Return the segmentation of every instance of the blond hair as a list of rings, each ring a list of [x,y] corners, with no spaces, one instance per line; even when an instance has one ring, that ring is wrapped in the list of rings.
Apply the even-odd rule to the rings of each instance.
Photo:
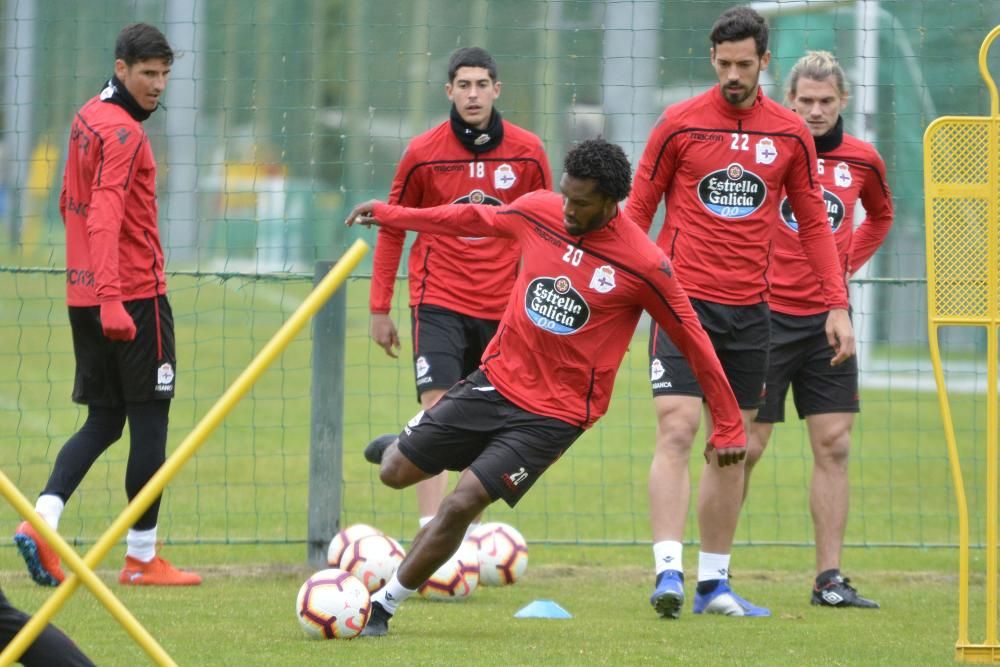
[[[835,78],[835,85],[841,97],[849,97],[849,86],[844,71],[833,55],[827,51],[807,51],[805,55],[800,58],[790,71],[787,82],[786,91],[789,97],[795,97],[798,81],[802,77],[818,81],[823,81],[831,77]]]

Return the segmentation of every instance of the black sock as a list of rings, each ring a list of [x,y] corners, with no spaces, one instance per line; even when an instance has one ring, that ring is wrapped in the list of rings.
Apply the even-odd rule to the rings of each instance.
[[[699,581],[697,585],[697,593],[701,595],[709,594],[715,591],[722,579],[715,579],[713,580]]]

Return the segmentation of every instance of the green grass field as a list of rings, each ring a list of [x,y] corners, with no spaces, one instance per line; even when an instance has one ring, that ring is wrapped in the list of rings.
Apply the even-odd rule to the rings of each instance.
[[[957,522],[936,397],[896,382],[891,389],[865,389],[852,458],[852,512],[843,567],[864,592],[886,607],[875,613],[815,609],[807,604],[813,559],[807,500],[811,458],[801,425],[795,420],[781,427],[758,470],[739,528],[733,564],[739,592],[776,612],[770,620],[699,618],[687,613],[676,623],[657,621],[647,602],[652,576],[645,484],[654,435],[645,356],[646,331],[640,331],[620,375],[610,413],[545,476],[515,511],[494,506],[486,518],[514,523],[532,543],[529,575],[514,588],[482,591],[462,605],[409,602],[393,625],[393,635],[383,642],[307,642],[292,612],[297,589],[310,572],[305,556],[310,399],[310,335],[301,335],[171,484],[161,510],[161,536],[167,540],[165,555],[183,566],[196,566],[207,575],[204,587],[187,591],[127,590],[112,586],[180,664],[214,665],[358,663],[455,664],[471,663],[632,664],[669,659],[782,664],[946,664],[957,634],[956,549]],[[68,399],[73,369],[60,275],[0,273],[0,444],[0,465],[30,499],[41,489],[59,447],[83,417]],[[306,281],[176,276],[170,280],[180,351],[179,392],[171,414],[171,447],[176,446],[284,321],[309,289]],[[359,451],[372,435],[396,430],[417,410],[409,364],[389,359],[367,339],[366,280],[349,282],[342,526],[363,520],[407,541],[417,523],[413,495],[382,488]],[[65,513],[60,532],[85,552],[121,509],[126,445],[122,442],[95,465]],[[57,619],[100,664],[138,664],[144,656],[83,589]],[[982,533],[983,397],[956,395],[952,398],[977,543]],[[48,592],[31,586],[12,547],[0,545],[0,581],[11,599],[29,610],[39,607]],[[568,621],[512,619],[514,611],[534,599],[555,599],[575,615]],[[100,568],[107,581],[114,580],[124,549],[115,549]],[[0,507],[0,524],[13,528],[18,519],[7,505]],[[686,549],[688,568],[696,564],[696,546]],[[401,314],[405,360],[409,326]],[[697,542],[697,530],[690,519],[687,540]],[[694,455],[691,474],[696,482],[701,463]]]
[[[792,547],[750,547],[739,549],[735,582],[743,594],[772,608],[774,618],[753,620],[692,615],[689,605],[677,622],[657,619],[647,601],[651,585],[648,547],[531,546],[531,561],[524,579],[510,588],[479,588],[466,602],[434,603],[417,598],[406,602],[394,619],[389,638],[323,642],[306,639],[294,615],[295,594],[310,570],[299,562],[300,549],[287,547],[181,547],[171,550],[179,563],[201,562],[206,581],[201,588],[180,590],[130,589],[109,585],[179,665],[307,665],[334,664],[439,665],[474,664],[614,665],[665,662],[683,664],[852,665],[950,665],[956,633],[956,591],[954,551],[941,549],[851,549],[846,555],[866,593],[881,601],[883,610],[830,610],[809,605],[811,549]],[[56,620],[100,665],[141,665],[148,659],[86,590],[80,589]],[[8,597],[28,609],[38,607],[52,590],[31,585],[6,552],[0,578]],[[566,620],[512,618],[518,609],[535,599],[555,600],[574,616]],[[107,569],[98,573],[109,583],[117,573]]]

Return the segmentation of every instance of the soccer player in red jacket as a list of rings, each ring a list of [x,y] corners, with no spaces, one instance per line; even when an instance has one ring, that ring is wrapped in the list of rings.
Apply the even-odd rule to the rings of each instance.
[[[745,436],[739,408],[716,355],[665,255],[619,209],[618,203],[629,193],[631,170],[625,153],[616,145],[597,139],[580,143],[567,153],[559,194],[543,190],[528,194],[506,206],[441,206],[422,210],[369,202],[355,207],[346,222],[458,235],[514,238],[520,243],[521,267],[496,334],[485,351],[480,368],[451,388],[437,404],[411,419],[381,459],[380,479],[391,488],[403,488],[445,470],[465,470],[431,522],[420,530],[394,578],[373,596],[372,615],[362,635],[384,636],[395,608],[457,550],[471,521],[498,498],[513,506],[580,435],[606,412],[617,372],[644,308],[663,327],[688,359],[705,392],[714,423],[708,446],[721,465],[740,463],[745,454]]]
[[[854,354],[854,336],[847,309],[847,295],[815,170],[816,158],[812,139],[798,115],[763,96],[758,80],[769,61],[767,22],[755,11],[743,5],[729,9],[716,21],[711,33],[711,59],[719,84],[705,93],[666,109],[652,130],[638,167],[625,214],[647,231],[661,199],[665,199],[665,222],[657,242],[674,264],[677,275],[711,339],[742,410],[746,430],[760,405],[767,366],[769,327],[767,271],[783,188],[800,222],[799,239],[816,277],[828,317],[825,331],[837,365]],[[654,324],[650,336],[650,370],[657,421],[656,444],[649,480],[650,510],[656,578],[651,604],[663,618],[678,618],[684,601],[682,543],[690,496],[689,459],[701,416],[703,391],[675,346]],[[744,616],[770,616],[770,611],[742,599],[728,586],[730,554],[742,500],[744,465],[721,467],[710,457],[700,480],[697,514],[701,539],[694,612]]]
[[[169,406],[175,390],[176,357],[172,310],[165,294],[164,259],[157,226],[156,161],[142,124],[157,108],[169,76],[174,54],[164,35],[152,25],[139,23],[123,27],[116,40],[114,74],[100,93],[82,106],[72,122],[60,206],[66,230],[67,267],[66,272],[67,301],[76,363],[73,401],[89,406],[85,423],[64,445],[34,509],[56,530],[65,504],[97,458],[121,437],[125,423],[129,423],[130,447],[125,479],[127,497],[132,500],[165,461]],[[201,582],[199,575],[177,569],[156,554],[158,498],[128,532],[126,558],[118,581],[127,585],[193,585]],[[34,580],[41,585],[56,585],[64,579],[58,556],[27,521],[19,525],[13,538]]]
[[[445,91],[452,104],[450,119],[411,140],[398,165],[388,202],[416,208],[465,203],[500,206],[536,189],[552,189],[550,167],[539,137],[503,119],[494,106],[501,89],[495,59],[481,47],[463,47],[451,54]],[[409,288],[416,392],[422,408],[429,409],[456,382],[476,368],[486,346],[495,333],[517,273],[518,247],[513,239],[471,236],[462,238],[419,233],[408,257]],[[372,339],[391,356],[396,358],[400,344],[397,330],[389,312],[406,233],[404,229],[380,228],[374,254],[370,302]],[[421,526],[434,516],[447,488],[447,472],[416,486]],[[395,435],[377,437],[366,450],[368,460],[377,459],[380,451]]]
[[[826,304],[798,238],[799,224],[787,201],[782,202],[771,271],[771,341],[765,400],[750,430],[746,482],[768,443],[774,423],[783,421],[787,391],[791,385],[797,412],[806,421],[814,457],[810,504],[815,533],[817,575],[811,603],[822,606],[876,608],[880,605],[861,596],[840,573],[840,558],[848,512],[848,459],[854,415],[859,411],[858,368],[855,356],[838,365],[831,364],[833,352],[826,342],[824,327]],[[806,122],[818,152],[817,176],[823,188],[828,220],[835,239],[842,270],[852,275],[872,256],[887,236],[893,221],[893,208],[883,160],[873,146],[844,132],[841,113],[848,103],[849,91],[843,69],[830,53],[822,51],[805,54],[789,72],[787,101]],[[867,215],[855,231],[853,223],[855,208],[860,200]]]

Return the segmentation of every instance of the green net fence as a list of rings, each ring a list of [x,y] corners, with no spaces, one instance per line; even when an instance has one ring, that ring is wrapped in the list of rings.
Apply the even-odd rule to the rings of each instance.
[[[543,139],[556,175],[568,145],[599,133],[621,144],[635,161],[661,108],[711,86],[707,32],[720,11],[736,3],[704,0],[611,1],[289,0],[285,2],[208,0],[100,0],[84,3],[1,0],[0,223],[6,242],[0,250],[0,466],[30,498],[40,490],[61,444],[82,422],[83,413],[69,401],[73,370],[63,286],[64,240],[57,204],[70,117],[111,75],[113,38],[124,23],[141,20],[158,24],[179,53],[162,109],[146,123],[159,164],[160,216],[178,332],[180,392],[171,412],[171,446],[179,442],[309,291],[314,261],[335,258],[359,235],[373,242],[373,232],[347,230],[340,224],[350,205],[373,196],[385,197],[398,159],[409,138],[446,118],[446,57],[459,45],[483,45],[498,59],[503,86],[498,109]],[[978,47],[988,28],[1000,22],[1000,3],[921,0],[869,2],[806,0],[754,3],[772,21],[774,60],[765,80],[766,92],[777,99],[785,73],[806,48],[833,49],[845,66],[854,89],[846,118],[848,130],[873,142],[886,160],[898,218],[888,241],[852,289],[862,349],[863,412],[855,429],[849,543],[937,545],[956,542],[956,521],[926,344],[921,155],[922,130],[938,114],[984,114],[989,102],[975,66]],[[169,488],[162,509],[168,538],[180,541],[304,542],[306,533],[311,341],[304,333]],[[550,472],[512,518],[531,540],[640,542],[648,540],[646,478],[653,447],[653,413],[646,380],[645,331],[641,326],[616,388],[611,414]],[[409,363],[391,360],[367,340],[367,264],[348,286],[342,523],[366,520],[397,534],[410,535],[417,519],[412,494],[384,490],[358,452],[371,435],[398,429],[417,409]],[[812,453],[800,424],[782,426],[760,468],[736,538],[745,543],[807,543],[812,539],[807,496]],[[983,340],[965,331],[947,332],[949,376],[955,380],[959,435],[975,469],[985,418]],[[127,446],[123,441],[98,462],[66,512],[62,532],[78,541],[94,540],[124,504],[122,481]],[[409,355],[405,303],[394,310]],[[4,505],[0,518],[13,527],[17,517]]]

